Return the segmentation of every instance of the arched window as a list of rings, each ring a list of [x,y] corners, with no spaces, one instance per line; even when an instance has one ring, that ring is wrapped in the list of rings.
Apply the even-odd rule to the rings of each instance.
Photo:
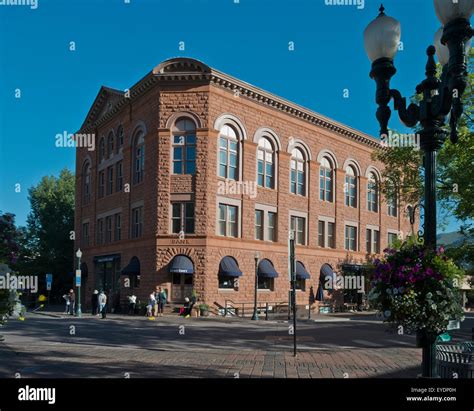
[[[357,181],[356,172],[353,166],[348,166],[346,169],[345,184],[344,188],[345,192],[345,204],[350,207],[357,208]]]
[[[108,156],[109,158],[113,156],[114,152],[114,137],[113,132],[110,132],[107,138],[107,150]]]
[[[323,201],[333,202],[333,168],[331,162],[325,157],[323,157],[320,164],[320,200]]]
[[[183,117],[176,122],[173,129],[173,174],[194,174],[196,167],[196,125],[190,118]]]
[[[105,139],[103,136],[100,140],[99,145],[99,162],[103,161],[105,158],[105,149],[106,151],[105,143]]]
[[[374,212],[378,212],[378,181],[376,175],[372,171],[369,175],[369,178],[367,186],[367,200],[368,210]]]
[[[305,184],[305,167],[306,169],[305,158],[303,152],[299,148],[295,148],[292,150],[291,163],[291,168],[290,189],[291,193],[299,195],[304,196],[306,195]]]
[[[117,131],[117,142],[116,146],[117,154],[123,146],[124,142],[124,131],[123,126],[119,126],[118,130]]]
[[[233,180],[238,180],[239,146],[239,142],[235,129],[228,125],[224,125],[220,131],[219,144],[219,176],[225,178]]]
[[[83,204],[85,205],[89,203],[90,203],[91,195],[91,167],[89,161],[84,164],[82,176],[83,182]]]
[[[275,151],[272,143],[268,139],[263,137],[259,139],[257,152],[258,172],[258,185],[262,187],[269,188],[273,189],[275,185]]]
[[[139,130],[134,139],[133,152],[133,181],[135,185],[143,181],[144,175],[145,146],[144,133],[142,130]]]

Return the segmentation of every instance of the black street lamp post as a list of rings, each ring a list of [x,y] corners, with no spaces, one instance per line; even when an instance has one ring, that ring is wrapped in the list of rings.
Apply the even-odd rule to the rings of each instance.
[[[376,116],[380,126],[380,135],[385,138],[388,134],[388,122],[391,116],[390,99],[394,99],[394,108],[399,114],[400,120],[409,128],[421,123],[420,144],[424,154],[425,181],[424,202],[424,242],[426,246],[434,249],[436,245],[436,155],[447,136],[443,128],[446,123],[446,117],[450,113],[450,138],[453,143],[458,141],[457,126],[459,119],[463,113],[462,97],[468,83],[467,54],[474,31],[470,24],[470,18],[474,11],[474,0],[434,0],[434,6],[438,17],[444,27],[435,34],[435,46],[429,46],[427,50],[426,78],[416,88],[416,93],[423,95],[419,104],[412,103],[407,106],[406,100],[397,89],[390,89],[390,79],[396,72],[393,60],[399,46],[401,32],[400,23],[392,17],[386,16],[382,4],[379,16],[368,25],[364,33],[365,49],[372,63],[370,75],[376,82],[376,102],[378,106]],[[422,366],[422,377],[436,377],[435,356],[436,336],[421,332],[421,343],[423,347]],[[443,68],[440,80],[436,76],[435,52]]]
[[[259,319],[257,305],[258,303],[257,299],[258,289],[258,266],[260,254],[257,250],[254,257],[255,261],[255,276],[254,297],[254,305],[253,314],[251,320],[257,320]]]

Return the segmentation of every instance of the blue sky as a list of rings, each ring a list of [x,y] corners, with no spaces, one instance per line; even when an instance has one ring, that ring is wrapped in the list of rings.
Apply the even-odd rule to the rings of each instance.
[[[66,131],[73,134],[79,128],[101,85],[122,89],[130,87],[160,62],[170,57],[183,56],[196,58],[215,68],[368,133],[377,135],[378,125],[375,116],[375,85],[368,75],[371,65],[364,52],[362,34],[366,25],[377,15],[380,1],[365,0],[364,7],[326,5],[326,0],[237,0],[180,0],[119,0],[38,0],[38,8],[34,10],[25,6],[0,6],[0,210],[16,213],[18,224],[24,224],[29,208],[26,190],[46,175],[57,174],[64,167],[74,170],[74,148],[55,148],[55,135]],[[388,0],[384,2],[386,13],[401,21],[404,50],[398,53],[396,63],[398,71],[391,84],[408,96],[412,94],[417,83],[422,80],[426,61],[425,51],[439,25],[431,0]],[[404,130],[394,115],[390,124],[393,129]],[[458,223],[451,222],[446,231],[456,230]],[[70,41],[75,42],[76,51],[69,51]],[[185,51],[178,50],[180,41],[185,42]],[[15,98],[15,89],[21,89],[21,98]],[[344,88],[349,90],[349,98],[343,98]],[[289,42],[294,42],[294,51],[289,50]]]

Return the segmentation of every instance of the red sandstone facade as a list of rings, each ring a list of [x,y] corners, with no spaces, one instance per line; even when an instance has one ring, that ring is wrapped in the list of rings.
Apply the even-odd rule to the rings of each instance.
[[[79,146],[76,156],[76,212],[75,217],[76,247],[83,250],[83,286],[88,300],[94,288],[106,288],[115,303],[130,294],[128,278],[138,298],[144,301],[157,284],[167,289],[171,301],[179,302],[194,289],[199,300],[216,309],[227,301],[253,302],[255,274],[255,251],[259,251],[259,259],[269,259],[280,276],[270,281],[270,289],[258,290],[259,302],[284,302],[288,300],[288,238],[291,216],[302,218],[304,243],[296,247],[296,257],[311,275],[297,295],[298,304],[307,304],[311,285],[316,293],[322,265],[329,264],[336,272],[344,262],[363,263],[367,256],[367,229],[380,231],[379,250],[387,248],[389,235],[409,232],[409,224],[401,209],[389,217],[387,202],[379,197],[377,211],[368,211],[368,193],[369,175],[380,176],[381,165],[370,160],[371,153],[379,144],[376,139],[210,68],[195,59],[178,58],[163,62],[128,91],[119,91],[102,87],[79,133],[95,135],[95,150]],[[237,158],[236,179],[249,185],[258,180],[258,145],[262,137],[268,141],[273,151],[273,188],[256,186],[256,193],[222,192],[220,172],[220,137],[227,124],[235,133]],[[175,142],[186,133],[195,137],[195,172],[175,174]],[[173,234],[173,203],[194,203],[194,233]],[[219,288],[219,263],[226,255],[234,258],[242,274],[233,288]],[[265,222],[269,212],[277,213],[273,241],[256,240],[256,210],[262,210]],[[303,196],[291,193],[291,160],[296,150],[301,155]],[[325,158],[331,166],[332,201],[320,201],[320,168]],[[219,204],[236,207],[237,225],[227,221],[224,226],[230,231],[235,230],[236,237],[222,236],[218,228],[223,226]],[[345,206],[347,166],[352,166],[357,186],[356,207]],[[170,273],[170,264],[176,255],[186,255],[193,264],[193,275]],[[346,250],[346,224],[356,228],[356,251]],[[132,260],[139,261],[139,282],[121,272]],[[330,248],[327,234],[320,240],[318,229],[334,223],[334,248]],[[184,119],[191,132],[175,131],[177,122]],[[268,240],[267,226],[263,238]]]

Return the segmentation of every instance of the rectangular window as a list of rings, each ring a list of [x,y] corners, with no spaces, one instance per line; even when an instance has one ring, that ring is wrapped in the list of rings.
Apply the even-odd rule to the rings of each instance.
[[[276,242],[277,228],[277,214],[274,212],[268,212],[268,222],[267,226],[268,236],[268,241]]]
[[[98,221],[97,219],[97,244],[99,245],[103,244],[104,240],[104,221],[103,219],[99,219]]]
[[[291,228],[295,233],[295,243],[299,245],[305,245],[305,218],[301,217],[291,216]]]
[[[372,252],[372,230],[368,229],[366,229],[366,250],[368,254],[371,254]]]
[[[325,247],[325,222],[320,220],[319,222],[318,220],[318,245],[321,247]]]
[[[89,223],[84,223],[82,226],[82,247],[89,246]]]
[[[98,197],[100,198],[104,197],[105,193],[105,171],[100,171],[99,173],[98,192]]]
[[[398,239],[398,235],[394,233],[388,233],[388,244],[389,246],[393,246],[397,240]]]
[[[335,248],[335,223],[329,222],[328,221],[327,230],[327,243],[329,248]]]
[[[235,289],[237,284],[238,277],[227,276],[223,275],[219,275],[218,278],[218,285],[219,289]]]
[[[196,165],[195,166],[196,156],[196,135],[182,135],[178,136],[173,136],[173,174],[194,174]]]
[[[123,187],[123,162],[121,161],[116,164],[116,191],[118,192],[122,191]]]
[[[113,193],[113,167],[108,167],[107,172],[107,195],[109,195]]]
[[[296,278],[295,287],[298,290],[305,291],[305,286],[306,280],[301,278]]]
[[[143,207],[138,207],[133,209],[132,210],[132,238],[136,238],[141,237],[143,230]]]
[[[195,225],[195,220],[194,202],[177,202],[172,204],[172,233],[177,234],[183,233],[190,234],[194,233]]]
[[[351,251],[357,251],[357,227],[348,225],[346,225],[345,228],[345,249]]]
[[[120,241],[121,239],[121,215],[122,214],[118,213],[116,214],[115,215],[115,241]]]
[[[270,278],[261,276],[258,276],[258,289],[263,290],[268,290],[273,291],[274,287],[274,278]]]
[[[264,218],[264,211],[262,210],[255,210],[255,239],[260,240],[264,240],[264,226],[263,222]]]
[[[219,204],[219,235],[230,237],[238,237],[238,223],[237,219],[238,213],[238,207],[224,204]]]
[[[372,253],[377,254],[381,253],[380,252],[380,233],[378,230],[374,230],[372,233]]]
[[[107,216],[105,220],[106,228],[105,242],[108,243],[112,242],[112,235],[113,229],[112,220],[112,216]]]

